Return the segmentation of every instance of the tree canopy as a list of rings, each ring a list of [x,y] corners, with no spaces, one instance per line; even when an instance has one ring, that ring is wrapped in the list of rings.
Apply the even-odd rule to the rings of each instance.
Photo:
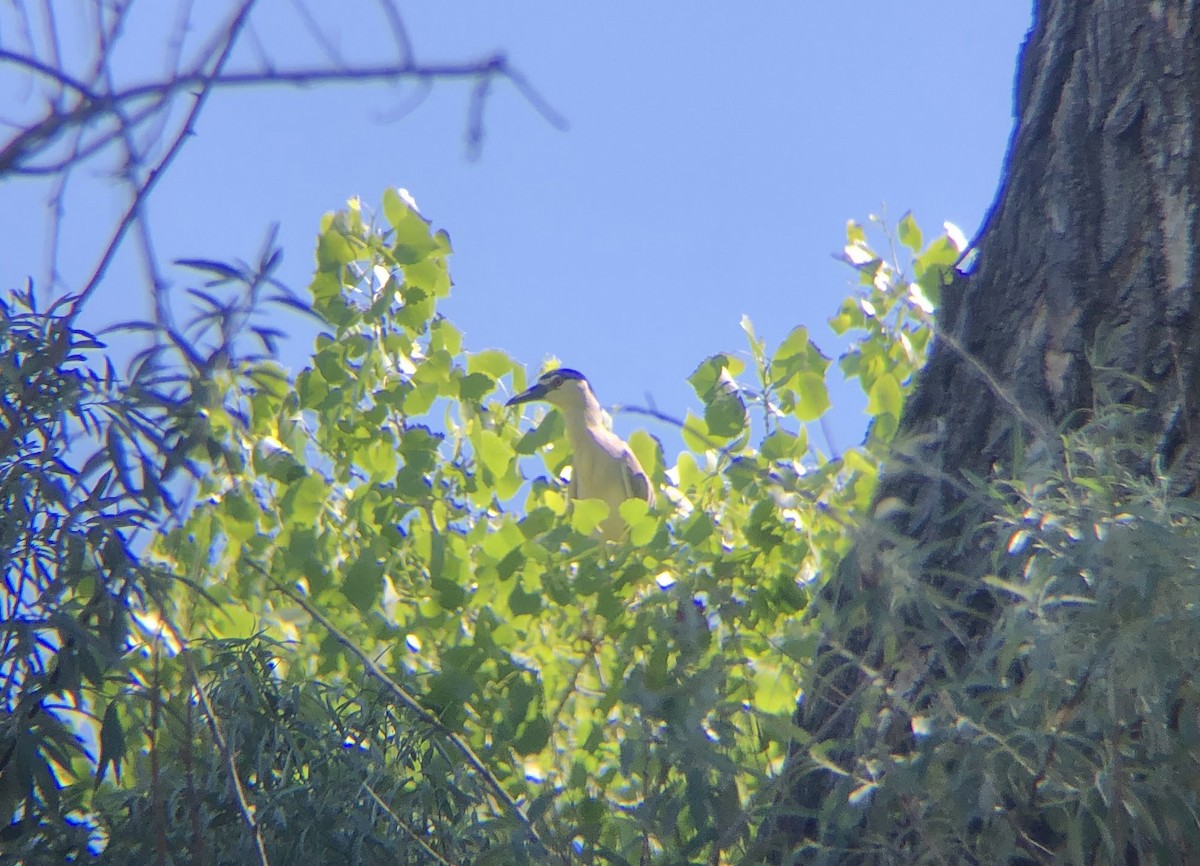
[[[79,855],[88,844],[116,862],[189,849],[219,861],[314,862],[352,852],[364,861],[447,860],[698,858],[745,847],[787,752],[800,671],[816,643],[815,624],[802,618],[819,574],[845,550],[853,514],[868,507],[880,456],[929,333],[923,295],[869,249],[863,229],[851,225],[846,250],[863,274],[863,291],[839,311],[840,326],[865,337],[842,363],[867,389],[878,420],[866,446],[838,458],[815,457],[804,426],[825,411],[825,359],[801,327],[770,350],[743,321],[751,366],[727,353],[704,359],[692,377],[700,409],[680,421],[689,449],[669,463],[653,436],[636,434],[631,444],[666,497],[660,510],[632,500],[621,508],[632,529],[627,543],[605,544],[592,534],[606,507],[586,500],[569,508],[558,475],[568,458],[561,419],[552,411],[528,426],[502,399],[525,384],[525,368],[496,349],[471,353],[436,304],[450,292],[449,241],[391,189],[374,219],[357,202],[322,221],[310,307],[324,325],[309,366],[291,379],[269,357],[238,354],[237,331],[254,328],[274,256],[245,271],[194,261],[203,340],[148,349],[130,385],[174,349],[177,369],[156,399],[173,410],[152,423],[156,447],[143,449],[113,420],[98,425],[105,447],[82,468],[63,467],[74,507],[126,514],[119,493],[149,512],[162,502],[175,506],[176,524],[134,554],[121,521],[104,528],[126,548],[128,580],[52,561],[27,616],[46,649],[10,654],[16,697],[32,709],[12,717],[8,809],[23,816],[10,832],[28,857]],[[915,224],[907,217],[901,229],[932,292],[957,251],[944,236],[925,248]],[[99,722],[95,760],[75,741],[69,722],[40,703],[52,678],[55,698]],[[171,501],[170,468],[145,459],[168,454],[195,479],[186,509]],[[81,612],[90,597],[118,621],[102,653]],[[86,334],[68,330],[77,366],[95,365]],[[102,491],[90,501],[81,497],[83,477]],[[41,374],[60,379],[73,371],[52,366]],[[21,374],[46,360],[32,352]],[[63,681],[68,658],[81,672]],[[212,832],[231,819],[238,832]]]
[[[31,123],[0,152],[0,173],[48,167],[66,131],[114,117],[119,129],[92,141],[134,157],[129,206],[88,283],[48,303],[31,282],[0,302],[0,548],[3,564],[0,749],[0,863],[695,863],[1190,862],[1200,845],[1196,617],[1192,314],[1180,245],[1194,173],[1157,170],[1179,129],[1160,129],[1162,113],[1189,119],[1189,86],[1149,87],[1195,26],[1182,1],[1148,25],[1112,3],[1040,3],[1019,81],[1020,119],[1007,181],[983,238],[969,251],[956,229],[926,234],[913,217],[848,225],[842,255],[857,284],[829,321],[851,341],[835,365],[863,388],[871,423],[862,445],[837,454],[809,436],[828,408],[831,361],[802,326],[772,346],[743,318],[742,347],[696,359],[693,411],[674,419],[651,407],[615,407],[647,421],[629,442],[661,496],[620,506],[630,536],[613,544],[596,538],[605,503],[568,500],[562,478],[570,459],[561,416],[504,407],[530,370],[500,349],[475,349],[439,308],[452,289],[450,238],[396,188],[322,218],[307,292],[293,294],[276,279],[280,252],[269,242],[253,262],[185,259],[188,304],[176,309],[155,294],[151,315],[118,328],[143,340],[127,364],[86,327],[83,309],[173,151],[153,165],[124,137],[187,86],[221,87],[221,40],[195,74],[150,92],[151,115],[123,116],[123,100],[96,100],[92,84],[49,75],[80,110]],[[288,371],[274,357],[280,311],[310,316],[320,329],[306,366]],[[1116,31],[1141,47],[1130,56],[1102,51]],[[678,430],[684,448],[669,454],[654,431]],[[1154,194],[1115,206],[1124,183]],[[391,75],[432,75],[404,60]],[[1030,203],[1063,221],[1026,219]],[[1084,100],[1094,71],[1104,99]],[[1100,154],[1082,167],[1062,155]],[[1113,242],[1138,228],[1140,243]]]

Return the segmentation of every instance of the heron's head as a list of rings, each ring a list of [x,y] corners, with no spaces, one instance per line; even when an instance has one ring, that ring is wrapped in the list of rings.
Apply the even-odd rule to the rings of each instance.
[[[577,371],[569,368],[558,368],[543,373],[531,387],[507,401],[506,406],[512,406],[534,401],[543,401],[565,411],[584,408],[590,398],[593,403],[595,398],[585,377]]]

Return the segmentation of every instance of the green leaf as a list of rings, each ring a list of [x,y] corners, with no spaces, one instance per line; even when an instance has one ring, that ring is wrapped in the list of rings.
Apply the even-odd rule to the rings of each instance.
[[[958,248],[948,235],[944,234],[935,239],[913,262],[914,274],[920,279],[928,269],[944,269],[952,267],[962,255]]]
[[[801,326],[794,329],[784,340],[776,352],[771,365],[771,377],[779,399],[785,410],[796,412],[798,418],[803,421],[817,420],[830,406],[824,378],[829,362],[808,336],[807,329]]]
[[[833,331],[840,336],[852,329],[861,329],[865,327],[866,318],[860,305],[855,298],[847,298],[842,304],[837,315],[830,319],[829,323]]]
[[[702,453],[714,447],[715,443],[709,433],[706,421],[688,410],[684,420],[684,425],[681,431],[682,438],[689,449],[696,452]]]
[[[786,528],[778,518],[773,500],[769,499],[760,499],[751,510],[749,519],[744,528],[746,539],[754,546],[764,551],[769,551],[783,541]]]
[[[258,531],[257,520],[260,511],[253,502],[239,490],[235,489],[226,494],[221,503],[222,508],[219,517],[222,526],[227,534],[237,542],[244,543],[256,535]]]
[[[328,488],[324,480],[316,474],[311,474],[289,486],[280,503],[280,515],[284,523],[310,527],[316,520],[329,498]]]
[[[581,535],[589,535],[596,531],[600,523],[609,515],[609,505],[601,499],[580,499],[572,502],[571,524],[573,529]]]
[[[478,372],[469,374],[459,379],[459,398],[464,401],[473,402],[478,402],[495,388],[495,382],[490,376]]]
[[[485,374],[493,380],[499,380],[504,376],[515,372],[518,366],[508,354],[499,350],[490,349],[468,354],[467,359],[467,368],[470,373],[478,373]]]
[[[685,526],[682,534],[685,541],[692,545],[699,545],[713,534],[715,528],[711,518],[705,512],[696,512]]]
[[[113,700],[107,707],[102,720],[99,739],[100,749],[95,782],[97,788],[103,780],[108,766],[113,767],[115,777],[119,780],[121,763],[126,747],[125,734],[120,720],[118,702]]]
[[[481,543],[482,550],[494,560],[502,560],[511,552],[518,549],[525,539],[517,525],[510,521],[506,522],[488,532]]]
[[[344,346],[335,343],[330,345],[316,354],[313,359],[314,364],[326,382],[335,385],[340,385],[348,379],[349,375],[345,359]]]
[[[547,414],[537,426],[524,434],[514,447],[517,454],[526,455],[532,455],[551,442],[562,437],[565,432],[565,423],[560,412],[556,410]]]
[[[460,609],[466,598],[465,590],[457,582],[440,577],[435,577],[430,580],[430,587],[435,591],[437,603],[443,610],[452,611]]]
[[[599,839],[606,815],[608,811],[603,802],[595,797],[588,797],[579,805],[579,829],[586,840],[593,843]]]
[[[923,238],[922,233],[915,220],[910,210],[901,219],[897,227],[897,236],[900,242],[914,253],[919,253],[923,246]]]
[[[761,445],[760,450],[763,457],[769,460],[800,460],[807,454],[808,448],[807,435],[802,427],[799,436],[782,429],[775,430],[764,439]]]
[[[900,386],[895,377],[890,374],[886,373],[877,378],[871,387],[868,396],[867,412],[872,415],[890,415],[898,419],[903,403],[903,395]]]
[[[444,437],[434,433],[429,428],[422,425],[412,425],[404,428],[398,449],[408,468],[420,473],[429,473],[434,470],[437,460],[437,450]]]
[[[655,484],[655,479],[660,476],[663,464],[663,447],[660,441],[645,431],[640,429],[635,431],[628,437],[628,443],[643,468],[651,479],[651,484]]]
[[[423,333],[433,318],[436,311],[436,301],[434,295],[422,287],[414,285],[406,285],[402,291],[403,303],[400,309],[393,314],[393,321],[415,335]]]
[[[469,701],[477,688],[473,679],[460,669],[449,669],[433,675],[426,697],[429,706],[441,719],[443,723],[453,728],[459,727],[465,715],[464,704]]]
[[[824,415],[831,407],[827,388],[823,374],[809,373],[803,373],[795,377],[792,381],[792,387],[796,396],[794,411],[797,418],[801,421],[806,422],[815,421]]]
[[[505,475],[511,462],[515,458],[515,453],[509,442],[493,431],[484,429],[478,433],[478,456],[480,463],[490,471],[495,479]]]
[[[346,571],[342,587],[343,594],[360,612],[367,613],[375,608],[382,593],[383,566],[374,555],[365,551]]]
[[[705,399],[705,423],[711,435],[726,439],[736,437],[747,427],[749,420],[746,408],[736,383],[726,373],[720,376]]]
[[[757,366],[762,366],[765,358],[765,341],[756,335],[751,319],[747,315],[743,315],[740,320],[740,326],[747,338],[751,353]]]
[[[547,532],[559,523],[558,515],[549,507],[541,506],[529,512],[519,523],[519,527],[526,538],[532,538]]]
[[[925,297],[933,307],[937,308],[941,302],[941,297],[944,286],[948,285],[952,277],[951,265],[931,265],[918,272],[917,283]]]
[[[318,545],[316,531],[311,527],[296,527],[291,533],[283,553],[283,561],[287,567],[296,571],[305,572],[309,570],[318,554]]]
[[[508,552],[500,561],[497,565],[497,574],[501,580],[507,580],[515,573],[524,567],[527,560],[525,555],[519,547],[515,547]]]
[[[327,272],[336,271],[340,267],[356,260],[357,255],[349,239],[339,230],[333,228],[321,234],[318,240],[317,254],[318,270]],[[324,290],[319,293],[314,290],[314,298],[320,298],[329,296]],[[323,282],[319,288],[327,288],[329,283]]]
[[[513,615],[519,616],[524,615],[535,615],[541,611],[543,605],[541,594],[534,592],[527,592],[519,581],[508,596],[508,606]]]
[[[363,469],[367,471],[370,476],[372,482],[378,482],[389,478],[395,475],[398,465],[398,456],[389,436],[375,440],[357,452],[358,461]]]
[[[547,744],[551,731],[551,727],[548,721],[539,714],[521,726],[520,730],[513,742],[513,748],[519,755],[530,755],[540,752]]]
[[[641,546],[650,542],[658,530],[658,521],[645,501],[638,499],[630,499],[620,504],[619,513],[629,528],[630,532],[629,539],[632,545]]]
[[[445,255],[444,240],[433,236],[428,222],[405,202],[395,190],[389,189],[383,196],[384,215],[394,231],[392,252],[398,262],[404,265],[410,265],[420,262],[433,255]]]
[[[807,328],[801,326],[794,329],[782,342],[773,359],[774,363],[780,365],[783,370],[818,372],[823,374],[829,365],[829,361],[808,335]]]
[[[705,359],[687,379],[700,399],[707,403],[715,393],[725,390],[730,377],[740,374],[744,368],[744,364],[739,360],[725,354],[717,354]]]
[[[449,273],[445,260],[436,256],[405,265],[404,270],[406,285],[418,287],[431,298],[431,310],[433,299],[446,297],[449,293],[452,285]]]

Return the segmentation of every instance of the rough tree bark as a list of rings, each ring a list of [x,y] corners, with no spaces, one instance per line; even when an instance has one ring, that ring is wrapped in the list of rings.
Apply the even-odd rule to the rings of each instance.
[[[1200,5],[1194,0],[1037,0],[1032,28],[1022,51],[1016,84],[1016,122],[1001,188],[978,241],[976,265],[945,288],[933,351],[906,409],[897,441],[916,444],[881,481],[878,500],[902,503],[894,526],[921,552],[921,579],[937,584],[948,573],[957,577],[941,589],[971,606],[970,580],[982,574],[981,548],[994,543],[979,525],[964,478],[992,478],[1012,465],[1015,438],[1030,452],[1053,461],[1061,431],[1086,420],[1096,405],[1116,402],[1139,410],[1129,415],[1151,447],[1131,459],[1161,462],[1181,492],[1192,493],[1200,476],[1200,328],[1196,251],[1200,243],[1200,164],[1196,152],[1200,107]],[[843,663],[846,648],[869,655],[869,627],[861,626],[838,646],[824,645],[797,721],[818,742],[847,735],[854,722],[853,698],[867,674]],[[817,815],[837,779],[809,763],[793,775],[791,813],[765,829],[761,839],[781,862],[811,862],[802,852],[823,834]],[[906,616],[905,610],[886,607],[889,588],[872,566],[876,552],[859,550],[831,581],[827,597],[836,612],[852,596],[881,615]],[[944,628],[947,642],[968,654],[974,644],[952,623]],[[986,605],[971,627],[977,633],[990,616]]]

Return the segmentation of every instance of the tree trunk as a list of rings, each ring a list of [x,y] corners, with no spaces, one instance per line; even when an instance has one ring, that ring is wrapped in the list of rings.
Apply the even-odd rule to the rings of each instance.
[[[1013,424],[1045,448],[1044,438],[1092,409],[1094,401],[1127,403],[1145,411],[1140,417],[1158,439],[1158,456],[1193,485],[1197,390],[1198,334],[1196,264],[1200,170],[1195,151],[1200,105],[1200,11],[1191,0],[1160,2],[1050,0],[1037,4],[1035,25],[1024,47],[1017,84],[1018,118],[1002,186],[980,238],[978,267],[951,287],[939,318],[939,338],[907,411],[900,437],[930,436],[937,468],[955,478],[965,470],[985,476],[996,461],[1009,462]],[[920,536],[930,540],[946,537],[945,498],[953,498],[950,488],[898,476],[884,485],[887,495],[903,495],[921,516]]]
[[[973,507],[970,479],[1009,477],[1022,466],[1059,460],[1062,432],[1087,422],[1098,406],[1127,405],[1138,439],[1151,445],[1130,457],[1135,471],[1162,466],[1182,493],[1192,493],[1200,476],[1200,318],[1197,314],[1197,264],[1200,167],[1196,152],[1200,106],[1200,4],[1191,0],[1038,0],[1016,81],[1017,118],[1002,185],[976,246],[976,264],[946,287],[938,320],[938,336],[901,423],[897,462],[880,483],[877,502],[887,503],[894,530],[919,552],[919,578],[961,604],[940,623],[913,622],[879,563],[893,542],[864,540],[828,585],[825,627],[835,636],[821,650],[797,722],[814,738],[793,756],[789,801],[759,839],[777,860],[817,861],[832,809],[848,809],[844,792],[832,799],[839,777],[811,761],[814,744],[849,736],[861,709],[855,700],[872,681],[894,682],[926,655],[924,646],[902,647],[878,670],[881,651],[872,647],[870,623],[877,617],[903,617],[912,634],[939,628],[960,655],[971,654],[996,618],[995,596],[976,597],[971,583],[981,577],[997,540],[981,525],[982,507]],[[947,665],[942,661],[907,675],[927,679],[946,675]],[[867,618],[851,621],[844,612],[852,599]],[[844,663],[853,654],[866,664]]]

